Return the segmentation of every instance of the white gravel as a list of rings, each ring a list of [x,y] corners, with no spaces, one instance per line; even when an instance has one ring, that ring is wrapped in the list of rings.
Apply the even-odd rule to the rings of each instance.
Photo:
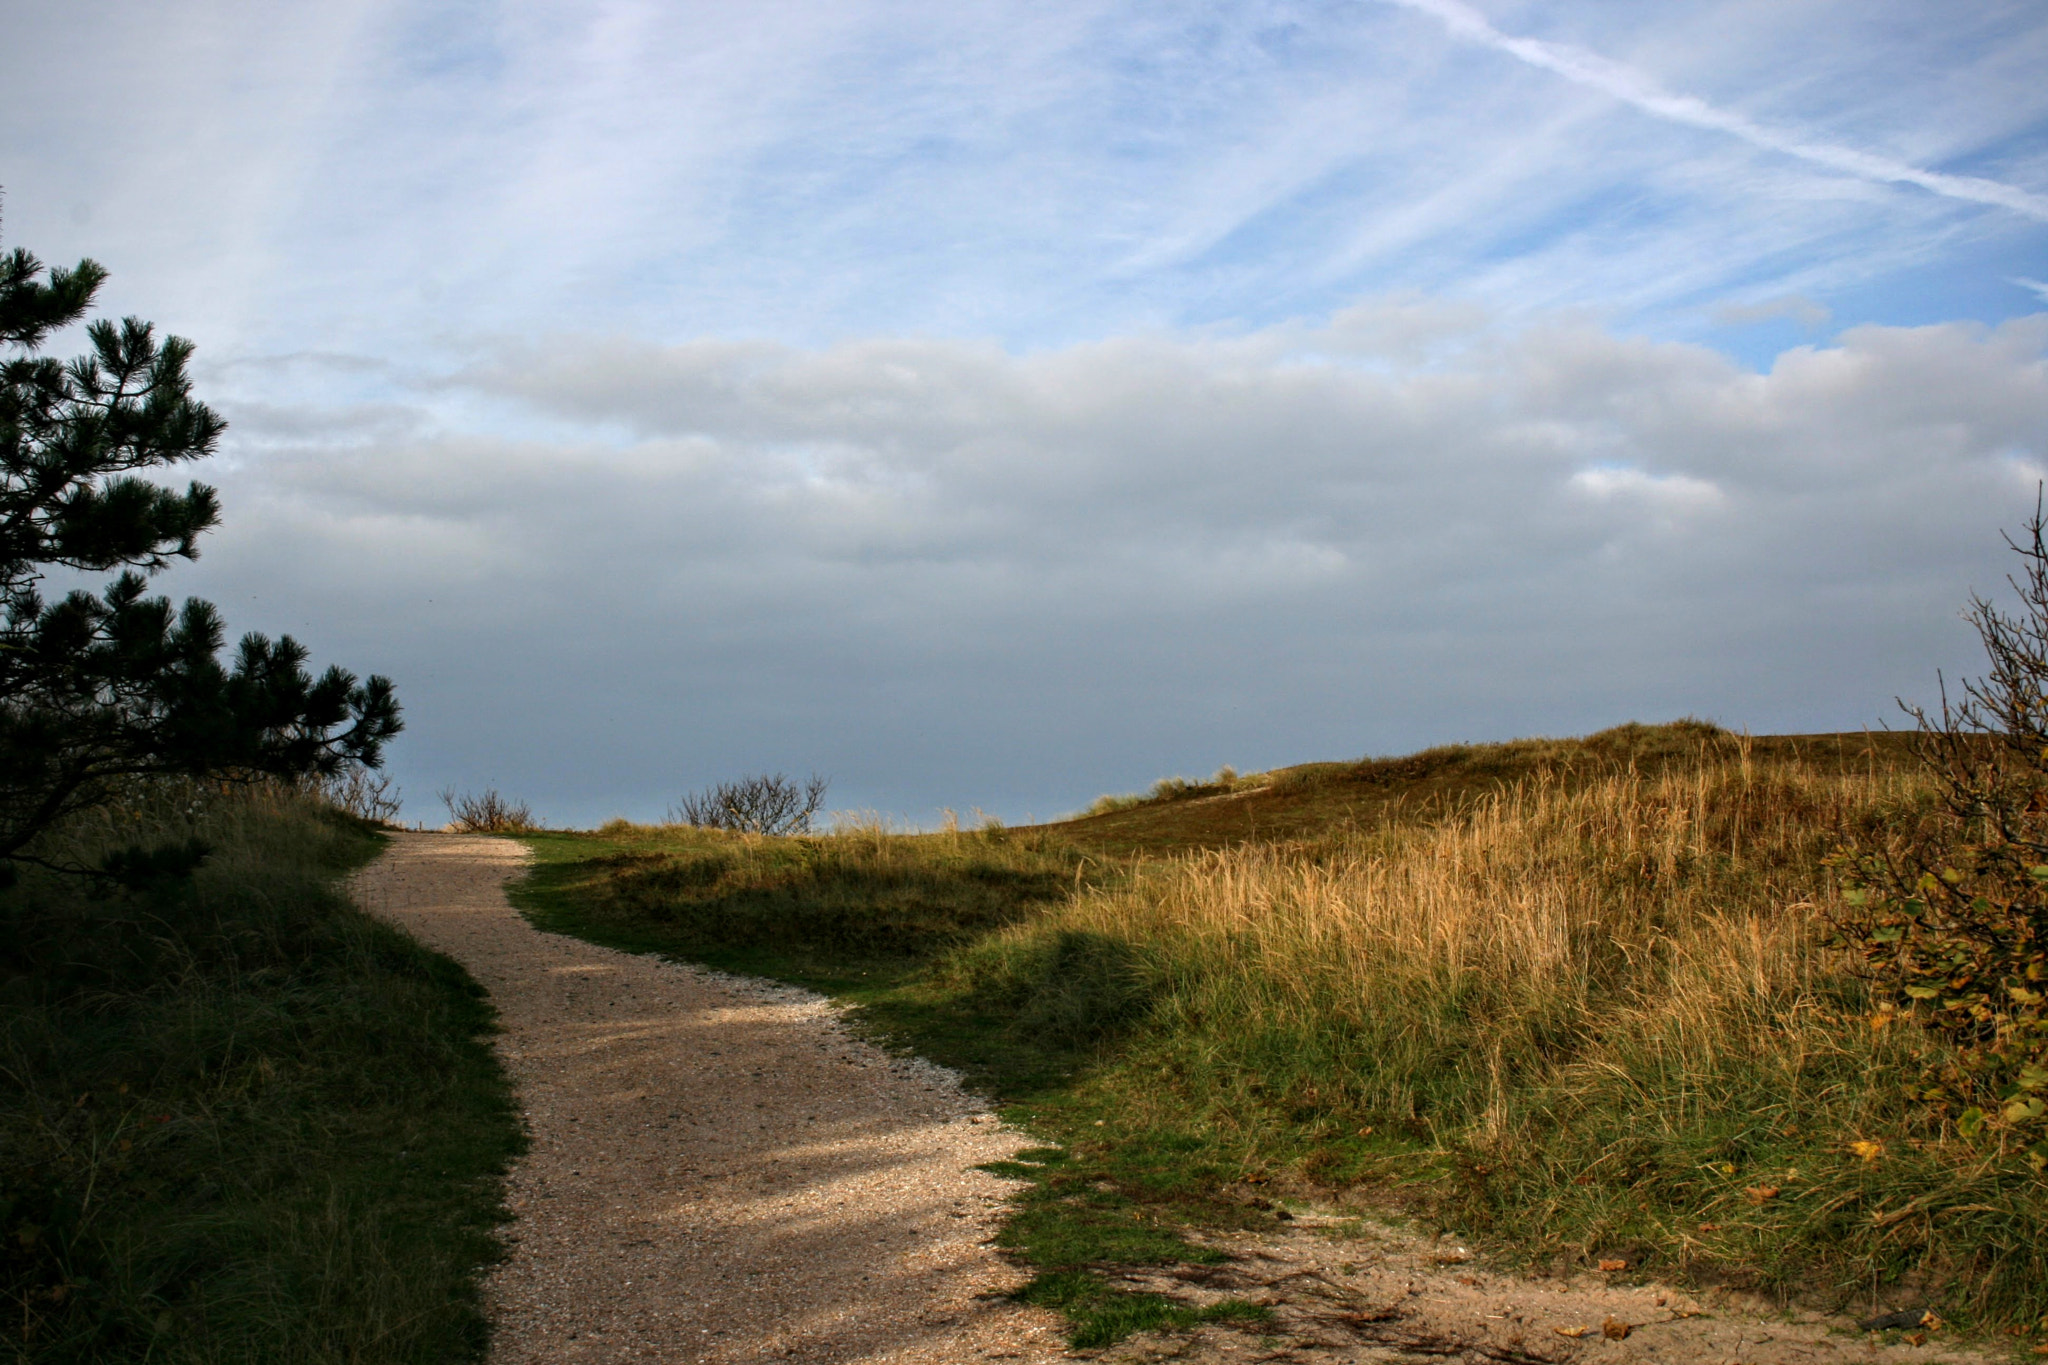
[[[495,1362],[879,1362],[1046,1361],[1063,1357],[1057,1318],[1000,1297],[1024,1278],[989,1247],[1009,1185],[973,1166],[1012,1155],[1029,1140],[1003,1128],[948,1070],[887,1054],[850,1035],[832,1004],[802,990],[625,953],[534,930],[505,901],[503,885],[520,871],[526,851],[509,839],[406,833],[354,883],[361,903],[463,963],[491,994],[504,1029],[496,1044],[516,1084],[533,1147],[509,1178],[510,1256],[486,1284]]]

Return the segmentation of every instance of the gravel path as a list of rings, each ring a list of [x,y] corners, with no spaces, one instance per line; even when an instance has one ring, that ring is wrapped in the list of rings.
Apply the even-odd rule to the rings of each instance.
[[[1023,1278],[988,1247],[1008,1185],[972,1166],[1009,1156],[1028,1141],[1001,1128],[947,1071],[890,1056],[850,1036],[828,1003],[809,993],[620,952],[532,929],[505,901],[503,885],[520,871],[526,852],[509,839],[405,833],[355,883],[358,901],[462,962],[491,993],[504,1029],[496,1044],[517,1085],[533,1146],[509,1178],[512,1256],[487,1282],[496,1365],[530,1362],[880,1362],[1047,1361],[1062,1357],[1057,1318],[999,1297]]]

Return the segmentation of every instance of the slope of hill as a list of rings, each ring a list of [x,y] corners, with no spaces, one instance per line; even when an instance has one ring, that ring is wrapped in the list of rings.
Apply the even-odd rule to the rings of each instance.
[[[1878,731],[1762,736],[1738,735],[1704,722],[1682,721],[1662,725],[1624,724],[1587,737],[1441,746],[1404,756],[1302,764],[1249,775],[1205,780],[1165,779],[1147,796],[1103,797],[1086,813],[1043,827],[1091,849],[1116,853],[1162,853],[1243,843],[1318,838],[1337,830],[1367,829],[1392,822],[1441,817],[1511,784],[1541,776],[1569,787],[1631,771],[1646,778],[1707,763],[1796,764],[1815,773],[1870,773],[1893,770],[1912,761],[1913,732]]]
[[[1888,1021],[1829,929],[1843,902],[1836,856],[1845,845],[1877,847],[1933,795],[1902,734],[1748,737],[1683,722],[1619,728],[1583,739],[1449,747],[1398,759],[1309,765],[1227,782],[1179,784],[1053,826],[905,836],[869,829],[783,840],[617,824],[595,834],[542,836],[524,902],[542,926],[804,983],[853,1003],[874,1032],[962,1070],[1058,1147],[1017,1169],[1037,1182],[1004,1236],[1086,1340],[1104,1340],[1176,1310],[1115,1293],[1115,1266],[1201,1258],[1188,1229],[1271,1225],[1276,1198],[1399,1209],[1543,1265],[1609,1262],[1841,1303],[1893,1291],[1934,1302],[1955,1320],[2017,1324],[2048,1315],[2048,1184],[2014,1152],[1963,1136],[1910,1095],[1947,1058],[1937,1035]]]

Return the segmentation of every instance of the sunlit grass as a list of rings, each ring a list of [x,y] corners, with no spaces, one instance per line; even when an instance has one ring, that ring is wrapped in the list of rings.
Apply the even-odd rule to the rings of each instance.
[[[639,868],[593,848],[535,879],[535,895],[565,926],[636,935],[643,945],[806,980],[859,1002],[872,1026],[972,1073],[1071,1158],[1037,1168],[1040,1188],[1059,1188],[1075,1245],[1114,1262],[1081,1225],[1097,1198],[1128,1200],[1147,1221],[1245,1222],[1244,1180],[1321,1197],[1386,1200],[1541,1261],[1617,1258],[1840,1301],[1909,1276],[1953,1313],[2011,1322],[2048,1313],[2048,1259],[2039,1248],[2048,1188],[2022,1163],[1961,1139],[1902,1098],[1937,1042],[1907,1028],[1874,1028],[1862,985],[1828,941],[1827,911],[1840,902],[1826,860],[1844,841],[1872,841],[1929,795],[1895,745],[1741,740],[1692,723],[1280,773],[1218,793],[1167,792],[1138,807],[1018,835],[887,836],[713,845],[681,832]],[[1224,839],[1187,832],[1239,829],[1219,802],[1274,799],[1276,785],[1321,805],[1293,808],[1281,837]],[[1048,1275],[1086,1268],[1056,1237],[1020,1247]],[[1165,852],[1147,854],[1131,840],[1148,829]],[[1019,1226],[1045,1214],[1027,1199]]]

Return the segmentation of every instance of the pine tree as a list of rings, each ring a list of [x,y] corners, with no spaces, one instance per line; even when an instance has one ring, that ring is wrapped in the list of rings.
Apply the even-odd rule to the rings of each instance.
[[[330,668],[316,678],[305,669],[306,650],[290,637],[244,636],[230,666],[222,663],[223,624],[211,603],[147,596],[147,579],[179,559],[197,558],[196,540],[219,520],[215,490],[193,481],[180,493],[141,475],[212,454],[226,424],[189,392],[190,343],[134,318],[93,321],[86,330],[90,351],[66,364],[39,352],[49,334],[84,318],[106,274],[94,261],[51,271],[20,248],[0,258],[0,633],[0,876],[15,862],[37,862],[36,837],[73,812],[104,801],[121,783],[158,775],[309,776],[380,766],[383,744],[403,727],[390,681]],[[47,574],[121,570],[101,592],[75,589],[51,604],[39,591]]]

